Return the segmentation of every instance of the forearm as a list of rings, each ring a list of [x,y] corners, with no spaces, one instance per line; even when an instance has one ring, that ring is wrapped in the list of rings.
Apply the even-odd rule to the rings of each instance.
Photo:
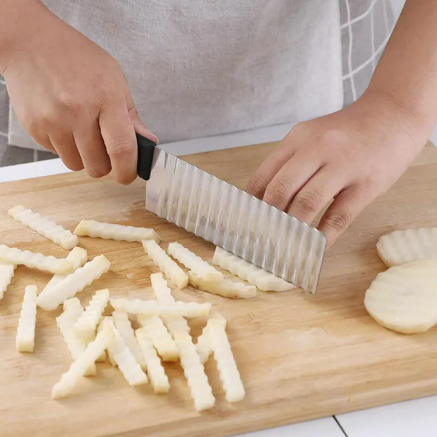
[[[0,74],[4,73],[13,58],[30,49],[36,40],[39,28],[44,25],[43,20],[40,18],[50,13],[39,0],[0,0]]]
[[[409,134],[415,136],[420,143],[426,141],[432,130],[437,118],[437,2],[433,0],[407,0],[406,4],[384,53],[378,65],[368,90],[370,94],[375,93],[381,95],[389,105],[393,105],[400,116],[405,118],[406,129],[410,130]]]

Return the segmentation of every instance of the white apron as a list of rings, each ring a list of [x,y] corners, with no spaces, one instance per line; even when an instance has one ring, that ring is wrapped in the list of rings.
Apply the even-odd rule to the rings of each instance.
[[[293,123],[320,116],[341,109],[343,101],[339,0],[225,0],[217,1],[149,0],[44,0],[47,6],[57,15],[111,53],[120,63],[128,80],[138,111],[146,126],[156,134],[163,143],[233,132],[282,123]],[[35,147],[33,141],[21,127],[11,109],[9,124],[9,143],[24,147]]]

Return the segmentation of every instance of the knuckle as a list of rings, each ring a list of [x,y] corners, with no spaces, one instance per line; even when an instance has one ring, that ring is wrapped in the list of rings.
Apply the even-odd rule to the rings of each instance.
[[[123,137],[118,138],[114,137],[107,142],[107,146],[108,154],[115,159],[124,157],[129,155],[134,152],[135,148],[135,144],[127,138]]]
[[[323,197],[319,190],[312,189],[314,190],[304,191],[299,193],[296,197],[295,202],[299,209],[305,213],[309,213],[314,211],[321,207],[323,202]]]
[[[343,211],[333,212],[327,215],[325,219],[325,224],[330,228],[337,232],[340,232],[344,230],[348,227],[352,220],[352,214],[347,210],[341,210]]]
[[[76,95],[66,92],[60,92],[59,96],[58,97],[58,101],[61,107],[68,110],[70,112],[74,113],[78,113],[82,110],[84,106],[84,102]]]
[[[268,186],[265,195],[265,201],[275,206],[283,206],[285,207],[293,190],[293,187],[290,181],[286,178],[279,176]]]
[[[247,189],[250,194],[257,195],[263,192],[266,186],[266,182],[265,178],[258,174],[255,174],[250,180],[247,186]]]

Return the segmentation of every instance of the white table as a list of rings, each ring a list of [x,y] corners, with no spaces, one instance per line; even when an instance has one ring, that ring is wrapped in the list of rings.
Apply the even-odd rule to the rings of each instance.
[[[285,436],[296,437],[396,437],[437,437],[437,396],[346,414],[272,429],[248,434],[244,437],[281,437]],[[272,127],[239,133],[163,145],[164,149],[178,156],[195,153],[209,151],[280,140],[287,134],[291,127],[290,125],[280,125]],[[48,161],[38,162],[0,168],[0,182],[4,182],[49,175],[65,173],[69,171],[58,158]]]

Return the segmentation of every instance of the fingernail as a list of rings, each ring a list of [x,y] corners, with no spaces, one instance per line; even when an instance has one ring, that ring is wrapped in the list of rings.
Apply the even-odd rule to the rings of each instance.
[[[143,136],[144,136],[157,144],[159,143],[159,139],[150,131],[148,129],[144,128],[144,132]]]

